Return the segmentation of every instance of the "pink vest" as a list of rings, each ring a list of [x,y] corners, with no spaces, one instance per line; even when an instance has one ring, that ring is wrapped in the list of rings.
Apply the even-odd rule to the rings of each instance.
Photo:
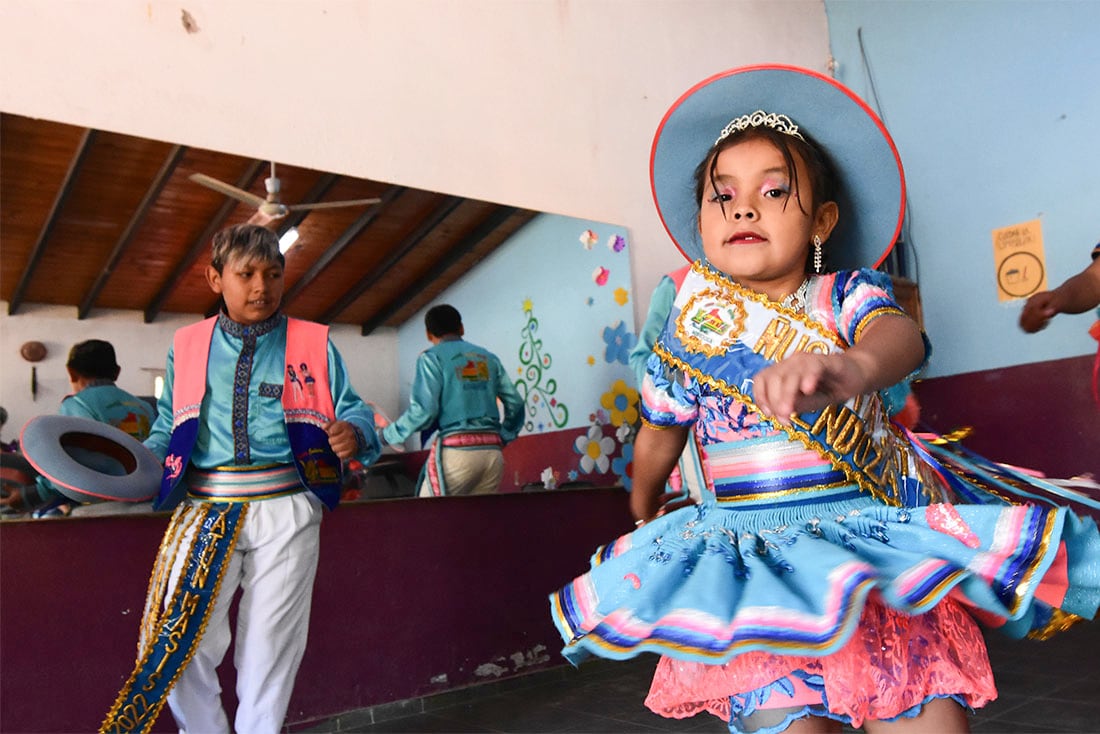
[[[303,389],[302,376],[285,369],[282,401],[287,435],[298,474],[303,484],[331,508],[338,504],[343,482],[341,461],[331,450],[325,428],[335,417],[328,372],[328,326],[289,317],[287,324],[285,364],[296,366],[304,363],[311,365],[312,389]],[[166,458],[161,488],[154,504],[155,509],[169,509],[180,503],[187,491],[182,481],[197,437],[201,405],[206,389],[207,362],[217,317],[212,317],[201,322],[179,329],[174,336],[173,426]]]

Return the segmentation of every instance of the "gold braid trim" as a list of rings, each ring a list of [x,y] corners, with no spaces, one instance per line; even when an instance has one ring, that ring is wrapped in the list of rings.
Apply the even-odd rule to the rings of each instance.
[[[1085,621],[1083,617],[1055,608],[1051,618],[1047,625],[1040,629],[1034,630],[1027,635],[1028,639],[1043,641],[1048,640],[1056,634],[1066,630],[1080,622]]]
[[[697,260],[692,265],[690,269],[714,285],[729,291],[746,300],[751,300],[792,319],[811,329],[839,348],[844,348],[844,343],[839,336],[815,320],[811,319],[804,313],[785,306],[779,302],[773,301],[766,296],[744,287],[733,281],[723,274],[703,264]]]
[[[176,668],[166,686],[160,699],[151,706],[138,729],[132,730],[137,734],[145,734],[156,721],[169,693],[191,660],[202,639],[211,613],[218,600],[225,571],[228,563],[224,562],[219,565],[209,603],[200,621],[198,631],[184,659]],[[195,508],[178,507],[162,543],[154,573],[154,579],[159,573],[162,559],[160,553],[171,547],[178,550],[185,519],[198,518],[198,528],[216,507],[214,503],[202,503],[197,511],[187,511]],[[129,679],[120,692],[99,730],[100,734],[110,734],[113,730],[108,728],[124,703],[152,649],[156,637],[152,634],[144,647],[144,651]],[[245,502],[229,542],[224,561],[228,560],[234,551],[242,527],[247,515],[249,505]],[[188,562],[185,560],[169,604],[162,607],[156,616],[157,627],[163,622],[165,613],[176,601],[180,592],[180,581],[186,576]],[[188,547],[189,560],[200,534],[196,530]],[[162,579],[163,583],[158,583],[157,596],[163,592],[166,579]],[[169,576],[173,558],[167,564]],[[155,592],[151,585],[150,596]],[[167,541],[172,536],[171,546]]]
[[[901,309],[897,307],[888,306],[884,306],[867,313],[856,327],[854,335],[855,342],[858,342],[862,337],[863,332],[867,328],[878,318],[885,315],[900,316],[906,319],[911,320],[909,316]]]

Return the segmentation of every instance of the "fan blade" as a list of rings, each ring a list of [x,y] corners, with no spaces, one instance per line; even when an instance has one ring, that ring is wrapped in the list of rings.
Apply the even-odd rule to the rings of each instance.
[[[376,204],[382,201],[380,198],[372,198],[368,199],[325,202],[321,202],[305,204],[290,205],[286,208],[291,211],[298,211],[318,209],[368,205]]]
[[[230,197],[258,208],[267,201],[264,198],[243,190],[236,187],[200,173],[194,173],[189,176],[190,180],[219,192]]]

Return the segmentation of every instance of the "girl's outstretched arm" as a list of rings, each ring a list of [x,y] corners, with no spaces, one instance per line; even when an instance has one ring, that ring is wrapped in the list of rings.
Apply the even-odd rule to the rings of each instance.
[[[690,431],[690,426],[675,426],[659,429],[643,424],[635,438],[633,466],[633,482],[629,506],[636,521],[647,521],[659,514],[664,504],[661,500],[668,477],[678,461]]]
[[[924,343],[916,323],[905,315],[885,314],[876,318],[865,327],[858,342],[846,351],[829,355],[798,353],[759,372],[754,379],[754,396],[756,404],[768,415],[785,424],[789,424],[791,414],[819,410],[831,404],[841,403],[859,394],[866,394],[892,385],[911,374],[923,361],[925,353]]]

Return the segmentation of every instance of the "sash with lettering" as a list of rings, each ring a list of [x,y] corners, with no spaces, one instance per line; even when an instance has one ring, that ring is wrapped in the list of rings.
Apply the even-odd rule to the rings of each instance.
[[[171,689],[197,647],[218,594],[223,572],[236,544],[237,535],[247,513],[248,502],[202,502],[179,504],[187,490],[183,480],[197,436],[200,408],[205,389],[210,344],[217,317],[178,330],[174,341],[175,377],[173,388],[173,426],[161,489],[155,507],[177,506],[159,550],[144,608],[138,658],[134,670],[102,724],[100,732],[147,732],[156,720]],[[308,366],[308,372],[287,369],[282,398],[287,435],[300,481],[332,509],[338,503],[342,479],[342,464],[330,448],[324,428],[335,414],[328,378],[327,326],[288,318],[285,359],[287,365]],[[168,589],[174,558],[186,551],[186,563],[174,589]]]
[[[753,376],[763,368],[799,351],[829,354],[843,351],[844,345],[836,334],[802,314],[784,307],[742,287],[700,262],[694,263],[678,292],[667,324],[653,350],[666,365],[761,413],[753,399]],[[831,405],[819,411],[799,414],[789,427],[775,423],[790,439],[818,453],[862,490],[891,505],[914,506],[942,500],[948,490],[936,473],[921,459],[903,429],[891,423],[878,395],[860,395],[841,405]]]

